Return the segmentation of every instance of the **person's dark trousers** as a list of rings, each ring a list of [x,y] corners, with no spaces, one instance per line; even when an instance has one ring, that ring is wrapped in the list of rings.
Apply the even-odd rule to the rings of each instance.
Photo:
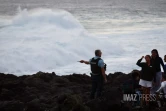
[[[103,87],[103,79],[102,75],[91,75],[92,85],[91,93],[90,98],[93,99],[95,98],[95,93],[97,98],[101,96],[102,91]]]

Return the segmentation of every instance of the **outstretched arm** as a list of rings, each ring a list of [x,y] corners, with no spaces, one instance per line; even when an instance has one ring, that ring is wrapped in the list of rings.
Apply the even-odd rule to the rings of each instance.
[[[89,61],[82,60],[78,61],[81,63],[90,64]]]
[[[166,87],[166,84],[163,82],[162,81],[160,88],[155,92],[159,92]]]

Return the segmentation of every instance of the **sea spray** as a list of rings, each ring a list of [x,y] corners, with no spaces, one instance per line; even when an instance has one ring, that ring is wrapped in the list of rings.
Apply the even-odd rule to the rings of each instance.
[[[23,9],[24,10],[19,9],[17,15],[12,18],[6,27],[0,29],[0,45],[1,43],[0,52],[1,50],[0,57],[0,72],[19,74],[27,74],[34,73],[38,71],[59,71],[60,74],[65,74],[75,72],[76,69],[70,66],[78,66],[78,63],[76,65],[76,61],[83,59],[89,60],[89,58],[94,56],[94,49],[101,49],[103,52],[103,56],[122,54],[124,52],[122,48],[118,45],[113,45],[113,41],[101,40],[103,38],[98,38],[91,34],[89,34],[87,30],[80,24],[78,20],[69,13],[63,10],[40,9],[27,11],[29,10]],[[83,67],[81,70],[82,65],[80,65],[76,70],[76,72],[82,70],[86,73],[89,66],[85,66],[86,70],[85,71]],[[64,70],[71,68],[70,72]]]

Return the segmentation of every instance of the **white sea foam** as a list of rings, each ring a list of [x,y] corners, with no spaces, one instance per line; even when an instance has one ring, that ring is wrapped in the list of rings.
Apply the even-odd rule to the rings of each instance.
[[[0,33],[0,72],[8,73],[21,74],[30,74],[34,73],[38,71],[54,71],[59,74],[67,74],[75,72],[80,73],[88,72],[89,67],[76,62],[81,59],[87,60],[94,55],[94,49],[101,49],[103,52],[103,57],[107,58],[109,55],[114,56],[121,54],[124,52],[123,48],[118,44],[113,44],[113,42],[108,39],[104,39],[102,40],[93,35],[89,34],[79,22],[78,20],[74,18],[71,14],[65,11],[61,10],[41,9],[33,10],[29,11],[25,9],[23,10],[19,9],[18,14],[12,18],[5,20],[1,19],[0,26],[1,24]]]

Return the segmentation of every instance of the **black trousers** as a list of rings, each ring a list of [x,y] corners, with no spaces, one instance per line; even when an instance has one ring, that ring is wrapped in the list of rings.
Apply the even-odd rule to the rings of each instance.
[[[93,99],[95,98],[95,93],[97,98],[101,96],[103,88],[103,85],[104,83],[102,75],[91,75],[92,85],[91,93],[90,98]]]

